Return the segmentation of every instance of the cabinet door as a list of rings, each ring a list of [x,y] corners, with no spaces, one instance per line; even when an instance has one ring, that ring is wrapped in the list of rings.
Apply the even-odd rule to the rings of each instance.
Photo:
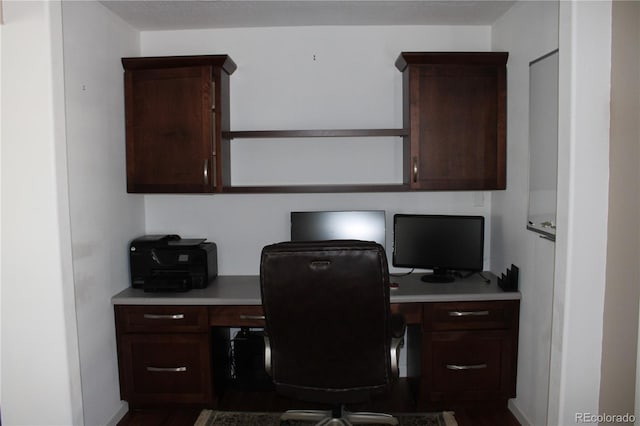
[[[426,335],[426,355],[424,359],[425,385],[428,400],[432,402],[443,401],[466,401],[505,400],[515,395],[514,365],[512,361],[514,350],[509,332],[497,330],[467,331],[433,332]]]
[[[212,66],[193,66],[189,67],[125,70],[126,133],[127,153],[127,192],[212,192],[214,188],[213,175],[213,103]]]
[[[474,404],[480,401],[501,403],[506,403],[507,399],[515,397],[516,389],[519,311],[519,300],[507,300],[505,301],[470,301],[425,303],[423,309],[422,347],[423,345],[420,403],[429,409],[450,407],[456,405]]]
[[[210,364],[209,335],[204,333],[192,334],[134,334],[121,335],[120,360],[121,397],[133,405],[139,405],[161,403],[181,403],[208,404],[212,402],[212,381]]]
[[[505,188],[506,174],[505,146],[506,138],[506,71],[504,65],[451,63],[413,65],[409,67],[410,115],[410,184],[413,189],[448,190],[484,190]]]

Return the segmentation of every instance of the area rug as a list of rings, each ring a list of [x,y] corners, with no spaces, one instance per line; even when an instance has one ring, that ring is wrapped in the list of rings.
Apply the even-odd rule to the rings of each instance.
[[[231,412],[225,411],[203,410],[194,424],[194,426],[286,426],[309,426],[314,424],[313,422],[291,421],[280,422],[280,413],[252,412]],[[438,412],[436,413],[413,413],[393,414],[398,420],[400,426],[458,426],[453,412]]]

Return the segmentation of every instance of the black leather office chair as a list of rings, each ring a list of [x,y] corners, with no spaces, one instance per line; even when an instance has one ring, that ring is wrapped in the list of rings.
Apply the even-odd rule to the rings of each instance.
[[[403,318],[390,315],[388,266],[384,248],[378,243],[346,240],[314,242],[286,242],[267,246],[262,250],[260,271],[262,299],[266,322],[266,363],[278,393],[301,400],[332,404],[332,411],[308,411],[296,410],[285,412],[280,420],[314,420],[323,425],[361,423],[397,424],[397,420],[388,414],[370,413],[351,413],[344,410],[344,404],[366,402],[372,395],[386,391],[398,374],[398,354],[404,332]]]

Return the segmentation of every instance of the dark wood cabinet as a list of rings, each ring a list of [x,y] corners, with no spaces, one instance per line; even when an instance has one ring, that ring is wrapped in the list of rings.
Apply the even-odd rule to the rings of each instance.
[[[209,405],[214,403],[213,394],[211,360],[211,340],[207,308],[198,306],[127,306],[115,306],[121,397],[132,406],[167,404],[186,404]]]
[[[508,54],[503,52],[435,53],[402,52],[395,65],[403,74],[403,127],[399,129],[295,130],[283,131],[230,131],[229,96],[229,78],[237,66],[227,55],[124,58],[127,174],[127,191],[135,193],[211,193],[312,192],[347,192],[429,190],[493,190],[506,188],[506,63]],[[386,136],[402,138],[403,180],[397,184],[234,186],[231,182],[230,142],[236,138],[351,137],[373,137]]]
[[[229,132],[229,77],[237,67],[227,55],[135,58],[122,58],[125,80],[126,149],[127,163],[127,191],[135,193],[201,193],[220,192],[223,185],[229,182],[229,140],[223,137],[223,132]]]
[[[452,302],[424,304],[423,335],[422,373],[420,387],[420,398],[426,408],[436,407],[440,409],[481,401],[490,401],[506,404],[507,399],[515,397],[516,387],[518,331],[519,317],[519,300],[506,301]]]
[[[404,142],[404,178],[413,190],[485,190],[504,189],[506,185],[506,65],[508,54],[503,52],[450,53],[446,52],[425,53],[415,52],[402,52],[396,62],[396,66],[403,74],[403,125],[410,131]]]
[[[229,377],[229,327],[265,327],[262,305],[216,305],[212,306],[170,305],[115,305],[115,312],[121,397],[134,407],[168,404],[192,404],[215,407],[227,384],[225,380]],[[404,314],[408,326],[406,344],[408,377],[413,385],[418,408],[439,410],[480,403],[505,406],[509,398],[515,397],[519,311],[519,300],[495,301],[403,303],[392,303],[391,311]]]
[[[209,368],[209,339],[207,335],[177,333],[163,333],[161,334],[125,334],[120,341],[122,354],[121,368],[122,368],[121,396],[132,405],[141,405],[165,403],[211,404],[212,389]]]

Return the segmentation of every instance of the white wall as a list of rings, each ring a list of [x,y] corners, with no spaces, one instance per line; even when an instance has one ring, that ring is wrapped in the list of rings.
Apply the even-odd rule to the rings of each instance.
[[[59,2],[31,1],[27,2],[3,2],[5,24],[2,30],[2,189],[2,362],[2,423],[13,425],[82,425],[82,407],[72,273],[65,148],[61,12]]]
[[[605,275],[608,196],[609,99],[611,22],[611,2],[578,2],[560,2],[558,18],[558,46],[560,50],[560,73],[557,237],[555,258],[554,285],[550,287],[549,270],[535,272],[542,263],[539,259],[549,259],[550,246],[524,234],[524,220],[526,171],[510,174],[508,182],[515,193],[509,189],[503,194],[494,194],[492,208],[494,215],[492,268],[499,269],[514,259],[525,264],[522,280],[523,305],[519,354],[518,396],[513,405],[524,421],[533,424],[567,425],[579,423],[576,413],[598,413],[602,336],[602,322]],[[510,43],[524,43],[512,51],[523,54],[530,47],[542,47],[557,35],[535,13],[522,13],[526,9],[538,7],[542,4],[524,2],[517,5],[494,26],[494,46]],[[507,164],[527,164],[526,143],[518,143],[517,139],[525,137],[524,127],[518,123],[518,116],[526,123],[526,93],[514,98],[517,90],[525,90],[527,84],[510,83],[509,147],[511,151]],[[549,374],[545,375],[546,353],[550,340],[551,346]],[[539,31],[534,41],[527,31],[531,22]],[[547,377],[549,385],[547,414],[543,407]],[[546,52],[533,52],[528,61]],[[518,62],[509,60],[513,67]],[[512,18],[519,11],[519,18]],[[547,51],[554,47],[547,44]]]
[[[0,211],[2,211],[2,199],[1,195],[2,181],[2,133],[2,100],[2,56],[1,52],[2,40],[2,25],[0,25]],[[0,383],[2,383],[2,337],[1,339],[2,331],[2,294],[1,290],[2,286],[2,244],[0,244]],[[0,237],[2,234],[2,222],[0,219]],[[0,403],[2,400],[2,388],[0,385]],[[2,11],[0,6],[0,19],[1,17]],[[0,411],[0,422],[1,420],[1,409]]]
[[[502,272],[513,263],[520,268],[520,289],[522,294],[520,320],[520,330],[518,354],[517,397],[511,404],[511,408],[523,424],[540,425],[546,424],[547,413],[551,333],[554,260],[554,243],[540,239],[539,235],[526,230],[529,186],[529,62],[558,48],[558,2],[534,2],[518,2],[493,25],[493,49],[509,51],[508,71],[507,174],[507,190],[493,194],[491,210],[492,220],[492,246],[491,269],[495,272]]]
[[[387,222],[387,255],[391,254],[392,240],[392,219],[394,213],[419,213],[423,212],[448,213],[463,213],[488,215],[488,206],[474,207],[475,195],[471,193],[451,194],[396,194],[346,194],[246,195],[183,196],[161,195],[145,196],[147,234],[174,232],[186,237],[205,237],[217,243],[219,272],[226,275],[258,274],[260,251],[264,245],[289,239],[289,212],[294,211],[316,210],[379,209],[386,210]],[[490,255],[486,251],[485,258]]]
[[[607,252],[607,279],[605,297],[602,358],[602,377],[600,391],[600,411],[619,414],[634,413],[635,382],[637,373],[638,315],[640,272],[638,261],[640,250],[640,227],[638,220],[640,211],[640,2],[613,2],[611,118],[609,213]]]
[[[608,210],[609,158],[610,76],[611,66],[611,1],[589,2],[560,2],[559,37],[560,60],[559,149],[556,261],[550,378],[550,397],[548,423],[567,425],[580,423],[577,413],[599,413],[600,370],[601,366]]]
[[[110,303],[111,296],[129,286],[128,255],[128,242],[134,236],[144,233],[144,204],[142,195],[130,195],[126,193],[123,74],[120,57],[139,55],[139,34],[97,2],[63,2],[66,115],[70,211],[78,337],[85,425],[104,425],[119,411],[127,408],[120,402],[113,309]]]
[[[199,30],[142,33],[142,55],[147,56],[198,54],[229,54],[239,67],[231,77],[231,130],[342,128],[402,128],[402,93],[401,74],[393,64],[401,51],[487,51],[490,47],[490,27],[367,27],[358,27],[307,27]],[[492,194],[480,192],[413,193],[246,195],[182,196],[176,195],[145,195],[146,229],[148,233],[174,232],[186,236],[203,236],[218,244],[220,274],[257,274],[260,249],[264,244],[289,239],[289,211],[296,210],[384,209],[387,214],[387,252],[391,253],[391,224],[393,214],[399,212],[469,213],[488,216]],[[336,151],[321,157],[315,153],[321,143],[324,150],[327,142],[300,142],[301,147],[293,154],[282,151],[279,158],[261,156],[256,159],[249,158],[246,142],[231,142],[238,150],[231,152],[234,183],[260,182],[272,178],[280,168],[288,168],[289,177],[297,182],[329,183],[333,173],[349,173],[337,170],[339,165],[323,163],[346,157],[354,161],[363,158],[377,166],[367,172],[369,181],[402,179],[398,139],[395,147],[372,150],[363,145],[348,151]],[[490,255],[490,239],[487,233],[486,266]],[[272,145],[274,141],[260,141]]]

